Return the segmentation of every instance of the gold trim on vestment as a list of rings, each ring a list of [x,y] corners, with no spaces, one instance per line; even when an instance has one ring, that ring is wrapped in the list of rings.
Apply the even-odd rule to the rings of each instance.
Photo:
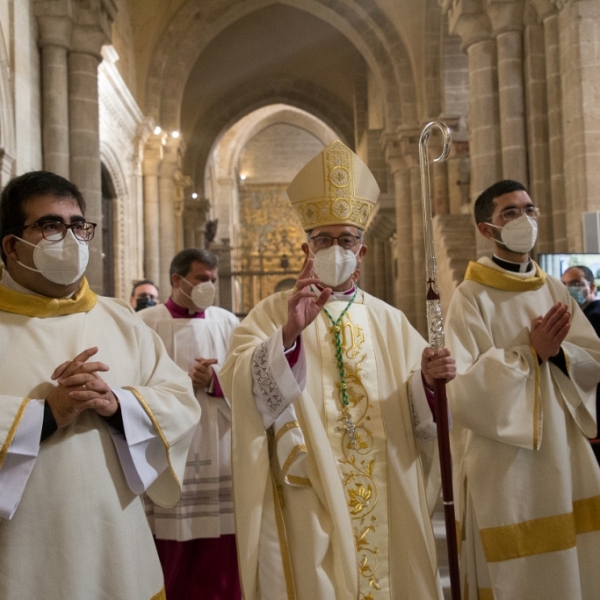
[[[297,445],[292,449],[281,470],[284,477],[287,475],[287,472],[292,464],[296,460],[297,456],[300,452],[307,452],[307,447],[303,444],[301,445]]]
[[[299,428],[299,423],[296,419],[295,421],[290,421],[285,423],[278,431],[274,438],[274,442],[276,443],[291,429],[295,428]]]
[[[141,394],[134,388],[130,386],[125,386],[122,388],[133,393],[136,398],[140,403],[154,426],[165,448],[169,470],[180,488],[181,488],[181,483],[172,465],[169,450],[170,446],[159,424],[147,403]]]
[[[341,344],[346,388],[349,398],[348,408],[356,428],[356,444],[351,443],[348,431],[341,425],[340,414],[343,405],[339,374],[326,380],[324,390],[329,436],[341,477],[352,527],[358,564],[359,600],[387,600],[391,599],[389,571],[389,517],[387,483],[388,471],[386,438],[379,396],[378,373],[368,314],[365,309],[355,302],[340,322]],[[319,338],[324,351],[322,358],[325,365],[334,357],[335,346],[331,327],[323,319],[317,323]],[[346,306],[341,302],[327,304],[334,320]]]
[[[159,593],[153,596],[152,597],[150,600],[167,600],[165,589],[163,588]]]
[[[465,275],[465,280],[470,280],[495,289],[515,292],[536,290],[542,287],[546,282],[547,277],[545,272],[534,262],[536,273],[534,277],[526,278],[519,278],[505,271],[501,271],[476,262],[471,261],[468,266]]]
[[[535,519],[511,525],[481,529],[480,534],[487,562],[496,562],[551,552],[566,550],[576,546],[576,535],[593,531],[600,531],[600,495],[585,499],[573,502],[573,512],[547,517]]]
[[[0,285],[0,310],[25,316],[41,318],[66,315],[90,311],[95,305],[97,301],[97,296],[89,287],[87,280],[83,278],[79,288],[70,298],[55,298],[18,292]]]
[[[0,468],[2,467],[3,463],[8,452],[10,446],[16,434],[17,429],[23,417],[25,410],[27,406],[30,401],[30,398],[24,398],[20,405],[14,420],[9,430],[8,434],[2,447],[0,451]]]
[[[494,600],[494,597],[493,592],[491,588],[478,588],[478,590],[479,600]]]
[[[573,502],[575,523],[575,529],[577,534],[587,533],[600,530],[600,496],[596,496],[594,497],[576,501]]]
[[[305,486],[308,487],[312,487],[312,484],[308,478],[301,477],[293,475],[285,475],[284,479],[286,483]]]
[[[571,365],[570,360],[568,355],[561,346],[561,349],[563,349],[563,353],[565,360],[565,366],[568,374],[571,370]],[[570,377],[570,375],[567,376]]]
[[[538,356],[533,346],[529,346],[533,356],[535,381],[534,384],[535,385],[533,417],[533,450],[539,450],[540,444],[539,419],[540,401],[540,372]]]
[[[286,586],[287,596],[287,600],[296,600],[294,579],[290,556],[285,529],[284,521],[280,501],[281,501],[272,472],[270,474],[273,496],[275,517],[279,542],[280,546],[282,564]]]

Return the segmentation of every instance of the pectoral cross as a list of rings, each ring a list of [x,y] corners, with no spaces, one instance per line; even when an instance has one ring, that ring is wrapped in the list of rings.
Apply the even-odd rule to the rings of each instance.
[[[339,428],[346,431],[348,435],[351,449],[358,449],[358,446],[356,436],[356,426],[352,418],[348,407],[344,407],[340,415],[340,419],[341,423]]]

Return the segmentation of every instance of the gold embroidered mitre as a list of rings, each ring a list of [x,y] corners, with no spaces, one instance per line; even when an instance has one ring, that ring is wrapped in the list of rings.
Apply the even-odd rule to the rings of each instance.
[[[372,210],[380,192],[377,182],[365,163],[351,150],[337,139],[328,146],[303,167],[293,180],[287,189],[288,196],[294,208],[298,213],[304,230],[308,231],[320,226],[343,224],[350,225],[364,230]]]

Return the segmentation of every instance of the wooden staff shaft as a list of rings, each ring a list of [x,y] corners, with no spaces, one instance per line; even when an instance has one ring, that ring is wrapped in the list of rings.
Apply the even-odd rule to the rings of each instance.
[[[434,387],[435,409],[440,460],[442,487],[442,496],[443,500],[448,553],[452,600],[461,600],[457,536],[452,479],[452,469],[449,438],[448,409],[445,385],[445,381],[441,379],[434,379]]]

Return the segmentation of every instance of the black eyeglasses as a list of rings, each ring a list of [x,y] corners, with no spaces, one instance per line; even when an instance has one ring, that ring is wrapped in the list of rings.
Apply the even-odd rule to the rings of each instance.
[[[331,247],[334,240],[338,240],[338,245],[345,249],[351,249],[360,241],[360,237],[348,233],[344,233],[339,236],[332,236],[328,234],[319,234],[310,238],[310,241],[313,242],[315,248],[320,249],[325,249]]]
[[[51,241],[61,241],[66,235],[68,230],[71,229],[75,237],[82,241],[91,241],[94,237],[96,225],[98,224],[84,221],[78,221],[68,224],[58,221],[46,221],[42,222],[37,222],[33,224],[23,226],[22,229],[33,228],[40,228],[44,239]]]

